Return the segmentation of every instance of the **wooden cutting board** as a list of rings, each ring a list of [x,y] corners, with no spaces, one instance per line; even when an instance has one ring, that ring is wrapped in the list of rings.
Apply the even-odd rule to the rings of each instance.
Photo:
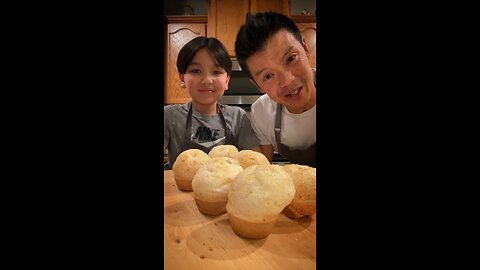
[[[207,216],[199,212],[193,197],[193,192],[180,191],[175,184],[172,170],[166,170],[164,174],[164,266],[166,270],[186,269],[190,270],[203,269],[244,269],[248,270],[265,269],[316,269],[316,215],[296,220],[292,220],[281,214],[275,225],[273,232],[266,239],[254,240],[243,238],[235,234],[230,225],[226,214],[218,216]]]

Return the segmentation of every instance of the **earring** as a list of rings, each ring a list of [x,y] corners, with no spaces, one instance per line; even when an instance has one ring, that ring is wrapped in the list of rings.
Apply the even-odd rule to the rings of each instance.
[[[186,87],[185,84],[186,83],[182,81],[181,83],[181,87],[184,88]]]

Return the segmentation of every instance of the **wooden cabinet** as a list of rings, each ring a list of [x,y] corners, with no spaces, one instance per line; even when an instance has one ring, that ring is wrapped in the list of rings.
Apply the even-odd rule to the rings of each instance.
[[[180,50],[187,42],[196,37],[201,36],[206,36],[207,18],[206,16],[197,16],[193,17],[179,16],[167,16],[166,21],[165,53],[164,74],[165,78],[164,87],[164,104],[184,103],[190,101],[191,99],[186,90],[180,86],[179,74],[176,65],[177,57]]]
[[[231,58],[235,56],[234,45],[239,28],[245,21],[246,14],[249,10],[249,0],[209,0],[208,21],[208,37],[215,37],[221,41],[225,46]]]
[[[309,61],[312,67],[316,67],[316,16],[308,15],[309,16],[297,15],[293,15],[289,17],[295,22],[299,29],[301,34],[305,39],[306,43],[310,50],[310,54]]]
[[[305,38],[306,44],[310,50],[310,54],[309,61],[312,67],[316,68],[316,24],[314,23],[297,23],[297,25],[300,31],[301,35]]]
[[[189,102],[191,99],[186,90],[180,86],[179,75],[176,66],[176,62],[179,51],[190,40],[198,36],[207,36],[216,37],[223,42],[232,58],[235,58],[234,45],[239,28],[245,21],[245,17],[247,12],[275,11],[286,15],[290,15],[289,0],[210,0],[208,7],[208,16],[166,16],[165,25],[165,55],[164,70],[165,74],[164,93],[164,104],[175,104]],[[316,67],[316,16],[290,16],[298,26],[302,35],[305,37],[307,45],[310,49],[311,53],[309,61],[313,67]]]
[[[279,12],[288,16],[289,14],[289,0],[209,0],[208,15],[208,36],[217,38],[224,44],[229,54],[233,58],[235,58],[234,44],[235,44],[236,37],[241,25],[245,22],[247,12],[256,13],[254,12],[271,11]]]
[[[260,12],[271,11],[283,14],[289,16],[290,16],[290,10],[289,3],[291,3],[287,0],[250,0],[250,11],[253,12]]]

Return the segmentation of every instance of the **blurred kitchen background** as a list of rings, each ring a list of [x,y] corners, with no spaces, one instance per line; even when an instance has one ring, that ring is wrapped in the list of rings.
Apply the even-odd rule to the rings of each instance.
[[[224,43],[233,62],[233,68],[229,88],[218,102],[225,104],[242,107],[249,115],[251,105],[261,94],[242,71],[236,59],[234,51],[234,44],[238,30],[245,20],[245,16],[247,12],[275,11],[289,16],[297,25],[311,51],[310,62],[312,67],[316,67],[316,1],[312,0],[172,0],[166,0],[164,4],[164,34],[165,49],[164,76],[164,105],[189,102],[190,98],[185,90],[181,88],[176,67],[176,58],[181,47],[190,40],[198,36],[204,36],[215,37]],[[275,152],[273,163],[287,163],[279,154]]]

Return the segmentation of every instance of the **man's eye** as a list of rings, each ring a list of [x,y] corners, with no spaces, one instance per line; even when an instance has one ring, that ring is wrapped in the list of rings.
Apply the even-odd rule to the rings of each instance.
[[[272,79],[273,74],[268,74],[264,77],[264,81],[269,80],[271,77]]]
[[[291,62],[295,60],[297,57],[297,55],[293,54],[295,55],[291,55],[291,56],[287,58],[287,62]]]

